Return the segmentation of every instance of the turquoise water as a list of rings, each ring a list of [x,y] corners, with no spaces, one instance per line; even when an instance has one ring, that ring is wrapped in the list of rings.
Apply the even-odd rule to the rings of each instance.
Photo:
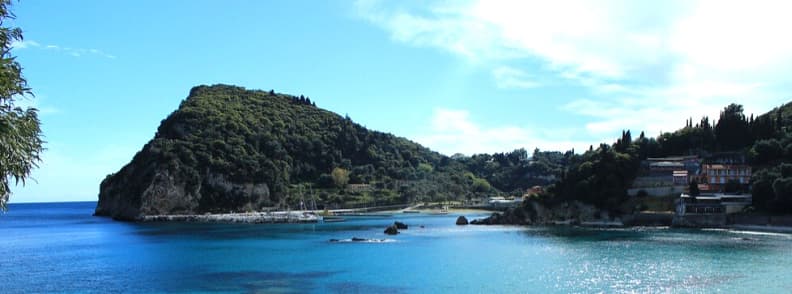
[[[528,228],[501,226],[455,226],[455,216],[400,215],[394,218],[411,226],[398,236],[386,237],[381,231],[395,219],[361,219],[329,224],[277,225],[246,225],[165,223],[150,224],[123,223],[91,216],[95,203],[32,204],[11,205],[9,213],[0,216],[0,292],[252,292],[275,293],[495,293],[688,292],[782,293],[792,291],[792,235],[710,230],[640,229],[599,230],[566,228]],[[346,239],[351,237],[388,238],[392,242],[376,243],[330,243],[329,239]]]

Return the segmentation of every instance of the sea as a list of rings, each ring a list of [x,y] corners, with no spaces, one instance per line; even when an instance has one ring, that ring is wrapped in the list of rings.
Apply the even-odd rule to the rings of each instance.
[[[389,218],[347,218],[346,222],[302,224],[130,223],[92,216],[96,202],[68,203],[12,204],[0,218],[0,293],[383,293],[787,293],[792,292],[792,235],[728,230],[703,230],[656,228],[591,229],[568,227],[458,226],[454,222],[459,215],[396,214]],[[409,228],[394,236],[386,236],[382,230],[395,221],[405,222]],[[470,219],[487,216],[479,213],[463,214]],[[353,237],[371,240],[367,242],[350,242]]]

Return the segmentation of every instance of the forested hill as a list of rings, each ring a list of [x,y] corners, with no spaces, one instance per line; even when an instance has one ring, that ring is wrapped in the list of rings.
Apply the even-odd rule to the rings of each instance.
[[[792,102],[784,105],[756,118],[754,125],[755,141],[750,150],[749,154],[754,171],[751,183],[754,205],[758,209],[778,213],[792,213]]]
[[[96,214],[123,219],[136,219],[143,215],[241,211],[257,210],[263,207],[296,208],[301,202],[329,206],[404,203],[422,194],[437,199],[465,197],[466,193],[485,193],[490,191],[489,183],[466,171],[465,165],[408,140],[385,133],[368,130],[350,119],[317,107],[308,98],[263,91],[253,91],[232,85],[196,86],[175,112],[163,120],[155,135],[129,163],[116,173],[108,176],[101,184]]]
[[[554,202],[577,200],[593,204],[601,208],[629,213],[632,207],[625,207],[628,188],[637,175],[640,161],[650,157],[661,157],[687,155],[698,155],[704,158],[720,152],[743,154],[753,168],[750,191],[743,187],[737,187],[739,191],[725,192],[752,192],[755,209],[787,213],[792,213],[792,103],[788,103],[759,116],[745,116],[742,105],[732,104],[725,107],[716,121],[704,116],[697,123],[692,119],[687,121],[685,127],[673,132],[663,133],[656,138],[646,137],[643,132],[634,140],[629,130],[623,132],[622,137],[612,144],[602,144],[597,148],[591,147],[587,152],[572,156],[560,181],[553,185],[544,199]]]

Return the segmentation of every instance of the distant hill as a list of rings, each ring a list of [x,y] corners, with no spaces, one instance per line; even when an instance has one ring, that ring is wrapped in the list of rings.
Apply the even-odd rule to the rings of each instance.
[[[332,206],[403,203],[422,197],[437,200],[464,198],[472,193],[487,193],[493,191],[487,182],[467,172],[465,165],[413,142],[390,134],[369,130],[350,119],[317,107],[307,98],[224,85],[194,87],[178,109],[162,121],[155,136],[118,172],[107,176],[101,184],[95,215],[133,220],[145,215],[211,213],[258,210],[264,207],[295,208],[308,203],[323,207]]]
[[[778,117],[779,115],[783,119],[783,123],[788,127],[792,122],[792,102],[789,102],[772,110],[764,114],[763,116],[774,117]]]

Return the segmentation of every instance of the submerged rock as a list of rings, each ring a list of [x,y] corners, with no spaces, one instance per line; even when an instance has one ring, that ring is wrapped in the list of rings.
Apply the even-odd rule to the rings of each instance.
[[[349,239],[330,239],[329,242],[332,243],[386,243],[393,242],[396,240],[390,239],[373,239],[365,238],[353,237]]]
[[[397,229],[408,229],[408,225],[407,225],[404,223],[397,221],[396,222],[395,220],[394,225]]]
[[[464,216],[459,216],[456,221],[456,225],[468,225],[469,223],[466,217]]]
[[[399,234],[398,229],[395,225],[391,225],[385,229],[384,233],[388,235],[395,235]]]

